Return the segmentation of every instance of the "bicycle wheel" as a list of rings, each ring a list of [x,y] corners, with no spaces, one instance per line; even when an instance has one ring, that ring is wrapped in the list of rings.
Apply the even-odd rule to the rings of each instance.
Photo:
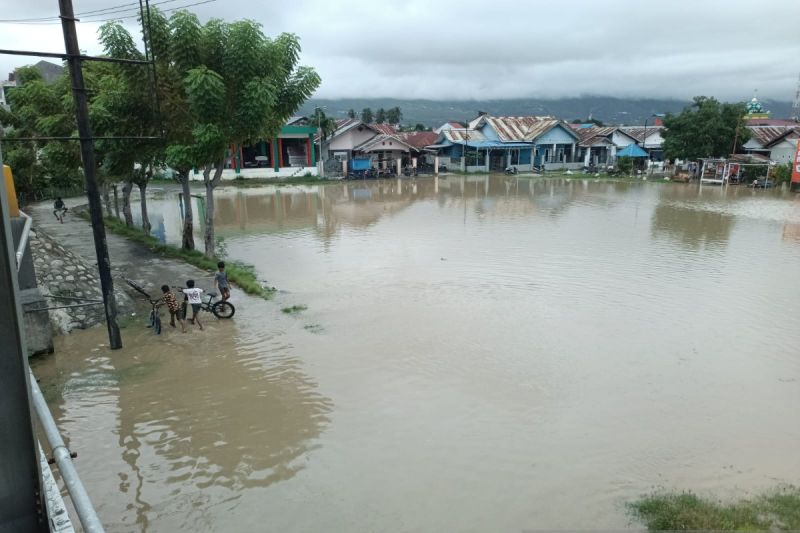
[[[148,324],[147,328],[154,328],[155,326],[155,313],[152,309],[151,311],[148,318]]]
[[[215,303],[211,308],[212,313],[218,318],[232,318],[235,313],[235,307],[230,303],[226,301],[221,301]]]
[[[154,330],[157,335],[161,335],[160,334],[162,330],[162,326],[160,316],[159,317],[157,313],[154,322]]]

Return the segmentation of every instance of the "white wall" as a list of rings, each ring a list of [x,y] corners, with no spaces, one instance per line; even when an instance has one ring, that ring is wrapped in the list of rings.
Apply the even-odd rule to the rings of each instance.
[[[235,169],[224,169],[222,176],[223,180],[234,179],[238,177],[245,178],[274,178],[276,179],[281,178],[305,176],[307,173],[313,176],[318,175],[318,170],[316,166],[310,167],[291,167],[283,168],[276,172],[271,168],[253,168],[241,169],[239,175],[237,176]],[[190,179],[194,181],[203,181],[203,175],[201,171],[196,173],[190,173]]]
[[[633,143],[633,139],[622,133],[615,131],[612,135],[611,139],[614,145],[619,148],[623,148]]]
[[[326,149],[329,151],[343,151],[350,150],[377,135],[373,130],[372,130],[363,126],[362,131],[358,131],[358,125],[332,140],[330,143],[326,144]]]
[[[773,147],[770,153],[770,159],[780,164],[792,162],[797,149],[798,139],[786,139]]]

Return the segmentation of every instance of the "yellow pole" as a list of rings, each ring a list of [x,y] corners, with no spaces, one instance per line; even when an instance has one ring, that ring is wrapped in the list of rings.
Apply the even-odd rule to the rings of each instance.
[[[9,207],[9,217],[16,217],[20,216],[16,193],[11,168],[7,165],[3,165],[3,172]]]

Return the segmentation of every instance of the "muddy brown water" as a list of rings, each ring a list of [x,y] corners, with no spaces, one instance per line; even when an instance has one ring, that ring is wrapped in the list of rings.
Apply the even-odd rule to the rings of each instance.
[[[733,498],[798,479],[800,376],[800,196],[784,192],[669,184],[514,179],[472,176],[316,186],[219,190],[217,230],[229,257],[254,264],[261,277],[282,290],[271,303],[233,294],[238,310],[233,321],[207,320],[207,330],[183,335],[170,329],[157,338],[134,317],[124,332],[126,348],[110,352],[102,328],[58,339],[58,355],[33,362],[59,424],[79,454],[78,467],[109,531],[517,531],[527,529],[640,527],[626,515],[624,503],[658,487]],[[155,232],[166,241],[179,241],[180,207],[173,191],[155,192],[150,204]],[[286,316],[281,307],[306,304],[305,312]]]

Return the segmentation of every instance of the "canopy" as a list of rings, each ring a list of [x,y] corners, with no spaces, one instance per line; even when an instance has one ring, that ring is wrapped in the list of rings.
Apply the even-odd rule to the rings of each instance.
[[[634,157],[632,158],[648,157],[648,154],[640,147],[636,144],[632,143],[627,146],[618,152],[617,153],[617,157]]]

